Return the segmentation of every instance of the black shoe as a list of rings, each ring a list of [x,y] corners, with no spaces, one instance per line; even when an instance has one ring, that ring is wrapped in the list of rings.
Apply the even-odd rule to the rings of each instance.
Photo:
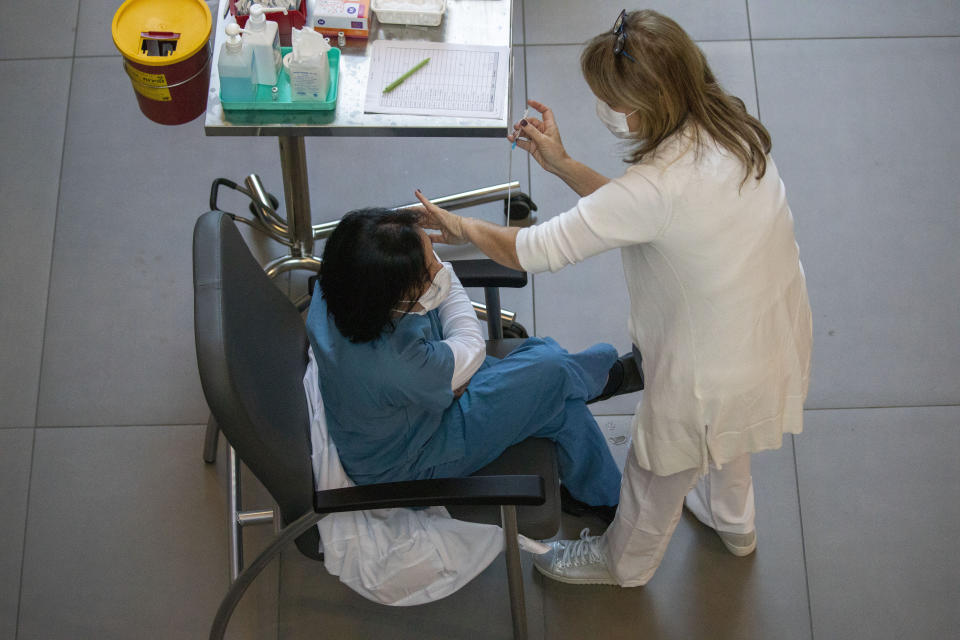
[[[611,523],[615,515],[617,508],[616,506],[593,506],[578,500],[573,497],[564,485],[560,486],[561,510],[565,513],[579,517],[590,515],[598,518],[608,525]]]
[[[604,388],[598,396],[588,401],[587,404],[602,401],[615,396],[639,391],[644,389],[644,379],[641,367],[640,352],[636,348],[630,353],[621,355],[611,368],[609,373],[608,380]]]

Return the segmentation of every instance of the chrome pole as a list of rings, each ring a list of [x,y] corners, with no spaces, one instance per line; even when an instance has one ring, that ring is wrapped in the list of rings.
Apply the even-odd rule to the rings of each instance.
[[[431,202],[448,210],[453,210],[475,206],[489,202],[506,199],[508,193],[513,190],[519,189],[520,185],[519,181],[510,182],[460,193],[431,199]],[[420,206],[420,201],[392,208],[396,210]]]
[[[502,184],[436,198],[430,200],[435,204],[449,210],[456,210],[505,199],[510,191],[520,189],[519,180]],[[340,221],[335,220],[329,222],[313,225],[313,239],[323,239],[329,237]],[[419,206],[419,201],[392,208],[393,211]]]
[[[230,573],[231,583],[235,581],[240,574],[243,568],[242,530],[238,520],[238,513],[242,510],[241,471],[239,461],[232,446],[227,444],[228,458],[227,472],[228,476],[228,528],[230,539]]]
[[[290,251],[294,257],[309,256],[313,253],[314,235],[312,230],[308,180],[304,138],[300,136],[279,136],[279,143],[287,217],[288,235],[294,244]]]

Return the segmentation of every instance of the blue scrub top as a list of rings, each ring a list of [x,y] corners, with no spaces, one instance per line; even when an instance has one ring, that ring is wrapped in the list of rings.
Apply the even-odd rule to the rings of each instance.
[[[306,322],[307,332],[319,368],[319,382],[329,430],[345,470],[355,482],[363,483],[364,476],[379,476],[396,466],[414,471],[457,459],[464,455],[464,438],[462,420],[442,421],[447,409],[457,411],[451,388],[454,365],[453,351],[444,342],[438,313],[432,310],[423,316],[405,315],[395,321],[396,328],[370,343],[353,344],[339,332],[317,285]]]

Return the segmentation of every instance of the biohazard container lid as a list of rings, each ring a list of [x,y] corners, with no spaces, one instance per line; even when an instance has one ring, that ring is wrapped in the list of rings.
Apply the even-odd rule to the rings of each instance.
[[[116,12],[112,22],[112,34],[115,45],[126,59],[148,66],[167,66],[189,58],[205,47],[209,39],[212,22],[209,8],[203,0],[126,0]]]

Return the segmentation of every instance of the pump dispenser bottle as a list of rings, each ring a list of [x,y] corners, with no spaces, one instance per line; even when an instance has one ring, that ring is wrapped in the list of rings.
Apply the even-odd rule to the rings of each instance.
[[[249,18],[243,31],[243,42],[252,49],[257,83],[267,85],[276,85],[277,77],[282,65],[282,61],[277,23],[266,19],[263,7],[258,4],[252,4],[249,11]]]
[[[255,100],[256,90],[256,84],[253,63],[253,50],[248,46],[243,46],[240,34],[240,27],[234,23],[230,23],[225,29],[227,37],[221,49],[218,62],[218,67],[220,82],[220,96],[221,102],[250,102]]]

